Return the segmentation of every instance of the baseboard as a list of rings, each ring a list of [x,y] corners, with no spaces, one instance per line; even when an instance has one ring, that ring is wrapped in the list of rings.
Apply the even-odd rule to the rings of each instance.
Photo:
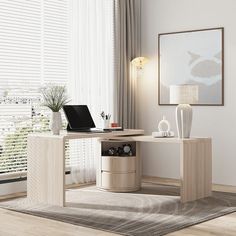
[[[3,201],[16,198],[22,197],[26,196],[26,192],[17,192],[19,193],[14,193],[0,196],[0,201]]]
[[[179,179],[165,178],[150,176],[143,176],[142,178],[142,182],[166,185],[179,186],[180,186],[180,181]],[[223,192],[236,193],[236,186],[226,185],[216,184],[212,184],[212,190],[215,191]]]

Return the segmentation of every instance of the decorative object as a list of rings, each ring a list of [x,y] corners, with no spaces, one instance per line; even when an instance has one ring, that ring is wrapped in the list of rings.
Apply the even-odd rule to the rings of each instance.
[[[158,129],[161,133],[161,131],[165,132],[169,132],[170,130],[170,125],[169,121],[167,121],[165,116],[163,116],[163,119],[159,122],[158,127]],[[166,129],[165,127],[166,125]]]
[[[60,133],[60,131],[62,127],[62,122],[61,113],[59,112],[52,112],[52,115],[50,121],[50,128],[52,131],[53,135],[59,135]]]
[[[123,147],[123,151],[124,155],[132,156],[132,148],[130,144],[124,144]]]
[[[48,107],[52,112],[52,114],[50,122],[50,127],[54,135],[58,135],[60,134],[60,130],[62,126],[62,122],[60,110],[63,106],[69,102],[69,100],[66,93],[66,89],[65,86],[49,86],[41,89],[41,92],[43,96],[44,101],[42,105]]]
[[[191,84],[199,85],[199,101],[194,105],[224,105],[224,28],[212,28],[210,29],[206,29],[159,34],[158,41],[159,50],[158,51],[159,76],[158,87],[159,92],[158,93],[159,105],[174,105],[173,101],[170,101],[169,90],[170,85]]]
[[[113,147],[112,147],[108,149],[107,154],[111,156],[115,156],[117,154],[117,150]]]
[[[110,122],[111,114],[105,114],[105,113],[103,110],[100,115],[103,120],[103,129],[109,129],[110,127]]]
[[[179,139],[180,138],[189,138],[190,136],[192,121],[192,107],[188,104],[193,104],[197,103],[198,99],[198,86],[196,85],[174,85],[170,86],[170,102],[174,104],[179,104],[176,108],[176,122],[178,134]]]
[[[170,130],[171,128],[170,124],[168,120],[167,121],[165,116],[163,116],[163,118],[158,124],[158,131],[156,132],[157,131],[152,132],[152,137],[158,138],[163,137],[174,137],[174,132],[173,132]]]
[[[181,203],[178,196],[179,190],[179,186],[162,185],[147,183],[143,183],[140,191],[136,193],[122,193],[116,194],[105,191],[100,191],[94,186],[84,186],[81,188],[68,189],[66,193],[67,199],[67,207],[51,206],[47,204],[33,204],[24,198],[17,198],[11,199],[6,202],[1,201],[1,207],[30,215],[63,222],[75,225],[87,227],[107,231],[111,233],[104,233],[104,235],[113,235],[112,233],[120,235],[139,236],[147,236],[156,235],[154,236],[166,235],[172,232],[204,222],[236,211],[236,200],[235,193],[213,192],[213,196],[186,204]],[[235,235],[222,232],[213,231],[209,234],[200,227],[195,227],[197,229],[193,235]],[[191,235],[187,233],[183,234],[180,232],[172,235]],[[235,220],[229,216],[229,220]],[[217,222],[221,222],[219,218]]]
[[[148,59],[145,57],[137,57],[132,60],[132,64],[139,70],[142,70],[144,65],[148,62]]]
[[[113,146],[106,150],[103,150],[102,153],[104,156],[131,156],[133,155],[132,146],[129,144],[124,144],[121,146],[113,147]]]

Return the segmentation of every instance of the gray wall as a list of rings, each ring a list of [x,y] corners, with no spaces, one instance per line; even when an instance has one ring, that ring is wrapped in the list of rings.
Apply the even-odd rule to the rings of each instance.
[[[192,136],[211,136],[213,139],[213,182],[219,184],[236,185],[236,84],[236,25],[235,20],[236,0],[142,0],[141,25],[142,43],[141,45],[142,55],[148,57],[150,61],[145,67],[138,81],[139,97],[139,127],[145,129],[146,133],[150,134],[153,130],[157,129],[157,122],[165,115],[170,122],[174,131],[176,132],[174,113],[176,107],[158,106],[157,75],[158,71],[157,64],[158,60],[157,55],[157,37],[159,33],[188,30],[217,27],[225,27],[225,106],[221,107],[193,107],[194,115],[192,131]],[[143,175],[175,178],[179,178],[179,162],[178,147],[175,145],[170,146],[162,145],[156,146],[149,144],[143,144],[141,149],[143,158]]]

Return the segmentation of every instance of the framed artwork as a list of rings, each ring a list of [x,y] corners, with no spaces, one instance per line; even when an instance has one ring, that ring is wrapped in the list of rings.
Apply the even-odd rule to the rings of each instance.
[[[191,84],[198,85],[198,103],[194,105],[205,105],[209,106],[211,105],[220,106],[224,105],[224,28],[210,28],[212,29],[207,29],[187,31],[158,34],[158,101],[159,105],[176,105],[170,103],[170,88],[169,90],[170,85],[174,85]]]

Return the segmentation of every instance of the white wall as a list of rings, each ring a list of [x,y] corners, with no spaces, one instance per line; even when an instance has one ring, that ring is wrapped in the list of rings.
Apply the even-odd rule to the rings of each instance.
[[[139,92],[139,127],[144,128],[146,132],[150,134],[157,126],[157,121],[161,119],[162,115],[166,115],[176,132],[174,114],[175,107],[158,106],[157,95],[158,97],[157,84],[157,41],[158,33],[217,27],[225,27],[225,106],[221,107],[208,106],[206,107],[194,107],[194,117],[192,131],[192,135],[197,136],[211,136],[213,139],[213,182],[219,184],[236,185],[236,84],[236,0],[142,0],[142,24],[141,28],[142,38],[142,54],[150,59],[149,63],[145,66],[142,77],[138,80]],[[174,178],[179,177],[179,159],[177,146],[162,146],[154,147],[154,145],[144,144],[141,149],[143,157],[143,171],[144,175]]]

